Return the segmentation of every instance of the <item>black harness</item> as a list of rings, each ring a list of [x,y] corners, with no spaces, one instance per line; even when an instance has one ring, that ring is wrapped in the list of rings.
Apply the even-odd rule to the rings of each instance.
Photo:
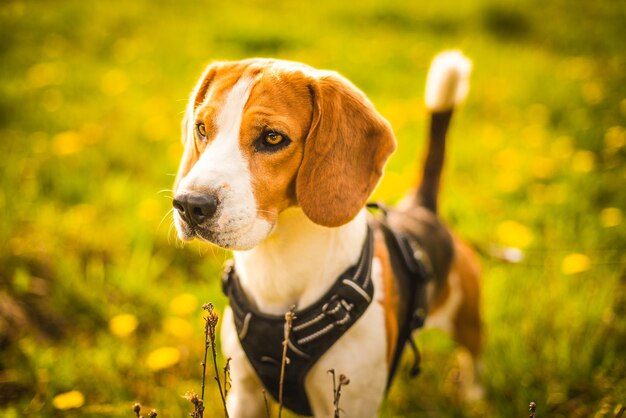
[[[397,282],[399,295],[410,295],[399,312],[408,313],[399,319],[399,334],[389,376],[389,384],[395,372],[405,344],[410,340],[412,347],[411,331],[422,326],[426,310],[426,293],[424,288],[428,278],[428,273],[422,261],[415,258],[412,245],[405,237],[392,231],[386,224],[386,210],[381,208],[384,216],[368,225],[367,236],[358,262],[342,273],[328,291],[314,304],[302,310],[296,310],[289,338],[283,388],[283,405],[300,415],[311,416],[312,412],[304,384],[306,375],[316,362],[362,315],[373,299],[374,288],[371,278],[371,268],[373,256],[373,228],[380,228],[385,236]],[[270,315],[260,312],[247,300],[232,262],[225,269],[222,280],[223,291],[229,299],[239,340],[250,362],[266,389],[275,399],[279,399],[280,376],[285,318],[281,315]]]

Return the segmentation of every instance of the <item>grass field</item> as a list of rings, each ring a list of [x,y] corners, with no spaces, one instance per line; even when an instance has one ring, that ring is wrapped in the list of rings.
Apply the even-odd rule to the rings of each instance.
[[[411,381],[402,370],[381,411],[381,417],[525,417],[530,400],[537,403],[537,417],[614,417],[626,400],[626,151],[626,2],[614,0],[495,0],[418,2],[336,1],[301,2],[248,0],[239,2],[158,1],[4,1],[0,4],[0,417],[131,417],[135,400],[157,410],[160,417],[184,416],[193,408],[181,395],[200,388],[200,363],[203,352],[201,305],[212,300],[221,312],[225,302],[219,287],[219,274],[227,253],[199,242],[180,246],[170,225],[171,187],[182,148],[179,131],[186,98],[205,65],[213,60],[265,56],[301,61],[316,67],[338,70],[363,90],[393,126],[400,144],[374,197],[394,203],[416,179],[426,123],[422,100],[426,72],[432,56],[444,48],[460,48],[475,62],[470,97],[453,122],[442,200],[444,219],[483,253],[483,313],[487,332],[484,359],[485,400],[466,405],[455,395],[456,348],[450,338],[434,330],[418,336],[423,358],[423,375]],[[504,263],[492,255],[510,246],[524,253],[521,263]],[[223,416],[216,388],[209,385],[206,416]]]

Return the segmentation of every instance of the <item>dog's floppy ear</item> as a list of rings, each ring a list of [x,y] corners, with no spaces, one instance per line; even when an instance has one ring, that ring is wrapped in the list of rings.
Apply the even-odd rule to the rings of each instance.
[[[296,189],[297,199],[305,214],[314,222],[323,226],[334,227],[342,225],[354,218],[366,202],[381,176],[385,162],[396,146],[395,137],[388,122],[376,111],[370,101],[351,83],[336,73],[324,72],[323,75],[313,80],[310,86],[314,102],[313,119],[305,145],[303,158],[296,181]]]
[[[193,165],[197,160],[199,156],[198,150],[195,143],[194,136],[195,125],[194,116],[195,110],[202,102],[206,96],[210,85],[215,76],[217,63],[208,66],[199,80],[192,92],[182,121],[182,142],[184,147],[184,151],[176,178],[174,188],[175,191],[179,183],[182,179],[191,169]]]

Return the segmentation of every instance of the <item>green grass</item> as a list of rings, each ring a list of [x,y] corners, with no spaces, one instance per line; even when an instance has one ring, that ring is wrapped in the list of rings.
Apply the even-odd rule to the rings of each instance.
[[[537,417],[613,417],[618,406],[626,403],[626,303],[625,280],[626,227],[614,217],[626,208],[625,180],[626,62],[623,36],[626,8],[621,1],[528,1],[344,2],[325,0],[314,3],[279,1],[208,2],[174,1],[150,2],[8,1],[0,6],[0,416],[132,416],[132,404],[137,400],[158,410],[160,416],[183,416],[193,408],[181,396],[188,390],[199,390],[202,341],[201,303],[213,301],[221,311],[225,302],[219,287],[219,271],[228,254],[203,244],[178,245],[170,225],[170,192],[181,151],[178,128],[187,96],[204,66],[213,60],[269,56],[305,62],[316,67],[338,70],[366,92],[382,114],[392,122],[400,145],[375,196],[393,203],[417,177],[425,127],[422,97],[428,62],[441,48],[460,48],[475,61],[470,97],[453,124],[442,198],[444,217],[462,236],[484,250],[508,244],[524,245],[525,261],[512,265],[483,256],[483,310],[487,334],[484,361],[486,400],[472,406],[459,401],[454,392],[455,346],[447,336],[432,330],[419,336],[423,357],[423,376],[409,381],[401,371],[380,414],[385,417],[524,417],[530,400],[538,404]],[[85,396],[82,408],[60,411],[52,404],[56,396],[74,389]],[[180,356],[161,369],[148,361],[150,354],[160,347],[176,347]],[[123,337],[111,331],[111,319],[121,314],[132,314],[138,326]],[[222,416],[217,390],[209,385],[208,416]],[[584,254],[581,272],[566,274],[570,254]]]

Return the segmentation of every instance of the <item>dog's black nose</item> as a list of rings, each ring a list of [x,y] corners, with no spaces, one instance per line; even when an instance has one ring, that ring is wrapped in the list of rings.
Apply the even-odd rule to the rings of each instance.
[[[176,196],[173,200],[173,206],[188,223],[192,225],[199,225],[214,215],[217,209],[218,203],[217,199],[211,195],[191,193],[184,193]]]

